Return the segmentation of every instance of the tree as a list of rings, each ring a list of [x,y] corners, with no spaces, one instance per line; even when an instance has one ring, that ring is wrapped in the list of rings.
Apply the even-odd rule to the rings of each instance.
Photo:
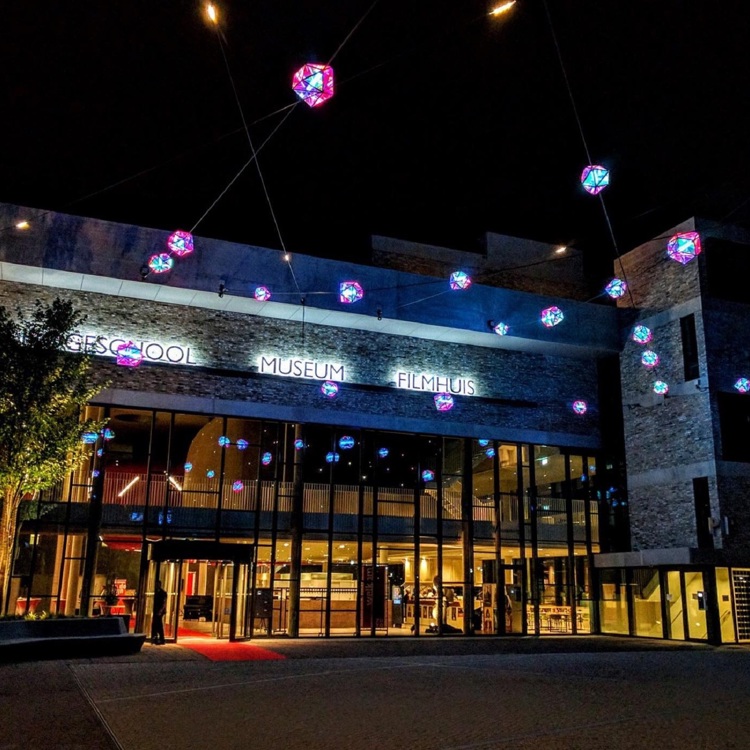
[[[7,600],[12,569],[11,555],[17,531],[18,513],[23,498],[35,499],[40,491],[52,487],[82,462],[88,448],[81,440],[84,432],[99,431],[104,423],[80,420],[80,410],[105,384],[94,384],[90,373],[91,357],[85,353],[71,353],[65,350],[66,339],[86,320],[71,302],[57,298],[49,306],[37,301],[32,313],[26,317],[18,310],[14,316],[0,306],[0,504],[0,614]]]

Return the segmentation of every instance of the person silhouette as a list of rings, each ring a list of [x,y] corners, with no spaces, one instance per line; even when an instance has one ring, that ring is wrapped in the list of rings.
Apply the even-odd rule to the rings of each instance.
[[[151,642],[155,645],[161,645],[165,643],[164,629],[163,624],[163,618],[166,612],[167,592],[163,589],[161,581],[157,579],[155,588],[153,611],[151,630]]]

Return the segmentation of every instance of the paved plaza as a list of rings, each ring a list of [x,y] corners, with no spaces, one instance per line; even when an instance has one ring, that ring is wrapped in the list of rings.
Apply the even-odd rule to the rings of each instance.
[[[420,639],[263,641],[261,645],[287,658],[278,660],[214,661],[180,646],[146,647],[134,657],[10,664],[0,667],[0,749],[39,747],[91,750],[118,748],[127,750],[276,748],[342,750],[363,748],[425,750],[587,750],[648,748],[690,750],[750,748],[750,649],[739,647],[716,648],[622,639]]]

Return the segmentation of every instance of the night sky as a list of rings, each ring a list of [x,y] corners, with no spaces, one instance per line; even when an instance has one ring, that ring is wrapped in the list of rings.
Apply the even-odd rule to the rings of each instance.
[[[260,165],[285,246],[289,251],[366,262],[371,233],[479,251],[485,230],[582,247],[591,263],[610,265],[615,254],[600,202],[583,191],[578,180],[587,160],[542,0],[520,0],[507,15],[491,19],[485,0],[228,0],[218,4],[231,72],[255,147],[290,113],[260,153]],[[215,30],[205,21],[201,3],[176,0],[14,1],[0,9],[0,201],[171,230],[192,228],[251,154]],[[707,0],[546,0],[592,159],[610,168],[612,185],[603,193],[621,252],[695,213],[747,224],[750,216],[747,182],[750,123],[750,11],[747,2]],[[270,247],[282,247],[255,168],[252,164],[198,227],[195,234]],[[333,54],[338,93],[315,110],[294,101],[291,74],[305,62],[326,62]]]

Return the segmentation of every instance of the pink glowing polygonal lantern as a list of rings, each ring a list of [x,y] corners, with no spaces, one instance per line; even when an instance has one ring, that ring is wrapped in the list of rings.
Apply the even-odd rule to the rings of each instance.
[[[132,341],[128,341],[116,347],[116,364],[120,366],[133,367],[138,367],[145,357],[142,352]]]
[[[445,392],[444,392],[434,394],[434,402],[437,410],[443,412],[451,410],[454,405],[454,400],[452,394]]]
[[[586,413],[588,409],[588,406],[585,400],[577,400],[573,402],[572,407],[573,411],[577,414],[582,415]]]
[[[265,302],[271,299],[271,292],[266,286],[260,286],[255,289],[254,296],[257,301],[261,302]]]
[[[667,247],[667,253],[671,259],[676,261],[684,265],[694,259],[701,251],[701,247],[700,236],[698,232],[687,232],[674,235],[669,241]]]
[[[585,190],[592,195],[596,195],[609,185],[609,170],[600,165],[590,165],[585,168],[581,175],[581,182]]]
[[[171,234],[167,241],[167,246],[170,252],[179,257],[182,257],[193,252],[194,246],[193,236],[189,231],[178,230]]]
[[[341,303],[352,304],[362,299],[364,294],[362,286],[356,281],[345,281],[340,283],[339,290],[339,298]]]
[[[453,290],[466,290],[472,285],[472,279],[465,271],[456,271],[451,274],[449,281],[450,287]]]
[[[497,335],[502,336],[508,335],[509,331],[509,326],[502,322],[498,322],[500,323],[495,324],[492,329]]]
[[[293,76],[292,86],[296,95],[311,107],[317,107],[332,97],[334,93],[334,77],[333,68],[327,65],[318,63],[309,63],[300,68]]]
[[[734,384],[734,388],[740,393],[745,394],[750,392],[750,380],[744,377],[740,377]]]
[[[167,253],[162,253],[151,256],[148,262],[148,266],[150,270],[157,274],[165,273],[171,270],[174,265],[174,259]]]
[[[541,311],[540,318],[543,325],[548,328],[556,326],[564,320],[564,315],[561,309],[557,306],[552,306]]]

